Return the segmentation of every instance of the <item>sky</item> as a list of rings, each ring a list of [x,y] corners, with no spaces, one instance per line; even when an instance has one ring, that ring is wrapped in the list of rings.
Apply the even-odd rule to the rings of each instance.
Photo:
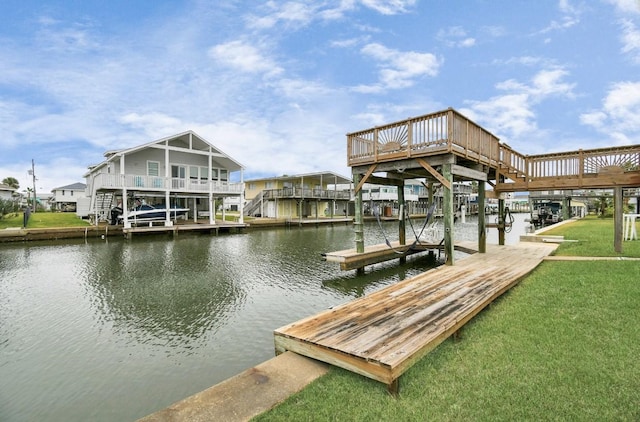
[[[103,161],[105,151],[136,146],[191,129],[244,166],[244,179],[330,171],[349,177],[345,134],[452,107],[494,134],[522,155],[640,144],[640,0],[317,0],[313,1],[127,0],[1,0],[0,13],[0,178],[16,177],[21,191],[34,185],[28,171],[35,163],[36,189],[40,193],[83,180],[88,167]]]

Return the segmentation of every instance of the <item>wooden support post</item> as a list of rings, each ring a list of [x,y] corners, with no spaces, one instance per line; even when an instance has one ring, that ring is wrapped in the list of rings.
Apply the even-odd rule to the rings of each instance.
[[[562,204],[562,216],[563,220],[567,220],[571,218],[570,201],[570,197],[564,196],[563,195]]]
[[[399,395],[400,381],[399,383],[400,378],[396,378],[387,386],[388,390],[388,391],[393,397],[397,398]]]
[[[623,208],[623,194],[622,187],[618,186],[614,188],[614,246],[615,252],[619,253],[623,252]]]
[[[449,188],[444,183],[442,187],[443,192],[444,236],[444,247],[446,255],[446,265],[454,265],[454,243],[453,228],[454,224],[453,217],[454,212],[453,207],[453,185],[452,187],[453,176],[451,170],[451,164],[447,163],[442,165],[443,177],[448,182]]]
[[[398,222],[399,236],[399,241],[400,245],[406,245],[406,236],[405,229],[406,231],[405,212],[405,206],[404,187],[404,183],[401,185],[397,186],[397,193],[399,208]],[[406,263],[406,256],[403,254],[399,261],[402,264]]]
[[[478,249],[479,253],[486,253],[486,218],[485,211],[486,207],[485,200],[486,197],[485,192],[486,187],[484,181],[479,181],[478,184]]]
[[[499,194],[498,205],[498,245],[505,245],[505,200],[501,198],[502,194]]]
[[[356,253],[364,253],[364,233],[363,224],[364,218],[363,213],[362,192],[361,188],[355,192],[355,212],[354,225],[356,248]],[[354,185],[358,186],[360,179],[360,175],[355,173],[353,175],[353,181]],[[364,267],[362,267],[357,269],[357,273],[360,274],[364,273]]]
[[[497,192],[498,198],[498,245],[505,245],[505,223],[506,219],[505,210],[505,205],[504,194],[501,192]],[[496,183],[504,183],[505,179],[503,175],[498,173],[496,179]]]

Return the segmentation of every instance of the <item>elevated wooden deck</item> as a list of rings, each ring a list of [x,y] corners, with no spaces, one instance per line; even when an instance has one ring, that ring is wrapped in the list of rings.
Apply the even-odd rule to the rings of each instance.
[[[365,179],[375,180],[374,172],[388,172],[401,179],[423,177],[435,182],[443,182],[443,176],[437,173],[436,168],[445,162],[453,165],[451,170],[457,180],[495,180],[494,190],[498,192],[532,191],[537,190],[630,187],[640,186],[640,145],[632,145],[536,155],[525,155],[500,142],[499,138],[450,107],[449,109],[347,134],[347,160],[354,173],[366,175]]]
[[[276,354],[288,350],[344,368],[387,384],[392,392],[397,393],[399,377],[416,362],[461,327],[495,299],[513,286],[556,249],[557,244],[537,243],[522,243],[508,246],[487,245],[486,254],[475,254],[458,261],[455,266],[442,266],[350,302],[280,328],[274,331]]]

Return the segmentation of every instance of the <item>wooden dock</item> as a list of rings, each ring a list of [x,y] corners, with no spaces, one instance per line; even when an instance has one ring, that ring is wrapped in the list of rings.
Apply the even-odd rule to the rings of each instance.
[[[200,223],[182,223],[171,226],[147,224],[135,226],[130,228],[123,228],[122,232],[127,238],[131,238],[135,234],[151,234],[166,233],[176,237],[179,233],[192,232],[205,232],[205,233],[218,235],[220,231],[229,231],[234,229],[239,230],[247,227],[248,225],[243,223],[227,222],[221,222],[216,224]]]
[[[339,263],[341,270],[350,270],[362,268],[366,266],[399,258],[405,256],[432,250],[443,249],[443,245],[437,243],[417,242],[401,245],[398,241],[390,242],[390,246],[386,244],[381,244],[365,246],[364,252],[358,253],[356,249],[352,249],[330,252],[323,254],[323,259],[329,262],[334,262]],[[477,247],[475,248],[468,242],[459,242],[454,245],[454,249],[467,253],[473,253],[477,252]]]
[[[531,242],[508,246],[488,245],[486,253],[471,255],[459,260],[455,266],[441,266],[363,297],[277,329],[274,333],[276,353],[282,353],[287,350],[338,366],[387,384],[391,393],[398,394],[399,377],[415,363],[461,327],[494,300],[516,284],[557,248],[557,244]]]

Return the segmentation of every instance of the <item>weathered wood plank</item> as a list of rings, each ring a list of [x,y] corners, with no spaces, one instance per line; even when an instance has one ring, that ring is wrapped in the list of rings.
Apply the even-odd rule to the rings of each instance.
[[[418,360],[459,329],[490,303],[514,285],[556,248],[556,244],[524,243],[510,246],[489,246],[486,254],[478,254],[459,260],[455,266],[442,266],[397,283],[363,297],[293,323],[275,330],[274,337],[277,353],[289,350],[344,368],[390,385]]]

